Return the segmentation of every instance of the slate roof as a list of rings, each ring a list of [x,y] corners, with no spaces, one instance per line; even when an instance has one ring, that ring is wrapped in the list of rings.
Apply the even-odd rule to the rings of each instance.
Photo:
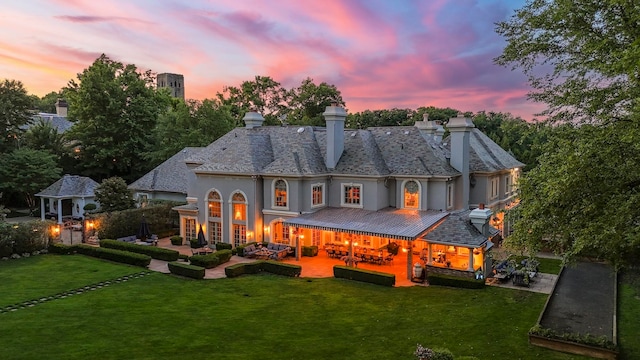
[[[470,172],[493,172],[501,170],[506,170],[526,165],[517,160],[507,151],[503,149],[478,129],[476,128],[471,130],[470,143]],[[447,144],[447,148],[450,152],[450,137],[443,140],[443,144]]]
[[[208,173],[289,176],[307,176],[329,174],[384,176],[455,176],[461,174],[448,164],[449,150],[444,142],[440,143],[422,135],[418,129],[412,126],[396,127],[379,127],[362,130],[345,129],[344,138],[344,151],[335,169],[329,171],[325,166],[326,143],[326,129],[308,126],[265,126],[253,128],[236,128],[206,147],[198,153],[185,158],[186,163],[194,164],[196,173]],[[522,164],[478,131],[479,134],[472,136],[472,163],[475,155],[478,171],[486,171],[488,163],[494,168],[506,169],[510,164]],[[483,161],[477,160],[482,157]]]
[[[406,240],[413,240],[447,216],[448,212],[432,211],[424,211],[390,208],[374,211],[350,208],[336,208],[328,207],[313,213],[305,214],[284,221],[285,224],[309,228],[385,237]]]
[[[472,247],[478,247],[483,245],[488,240],[471,222],[469,218],[470,209],[461,211],[453,212],[443,221],[437,225],[423,237],[426,241],[436,243],[467,246]],[[498,232],[493,227],[491,233]]]
[[[27,128],[34,125],[40,120],[50,124],[57,130],[58,134],[62,134],[68,130],[72,127],[73,123],[69,121],[66,117],[60,116],[56,114],[46,113],[39,113],[31,118],[35,121],[29,126]]]
[[[55,197],[60,198],[83,197],[93,197],[95,188],[99,185],[97,182],[90,178],[77,175],[69,175],[67,174],[57,181],[45,189],[34,195],[41,197]]]
[[[129,185],[128,188],[135,191],[160,192],[166,192],[187,194],[187,175],[189,170],[185,161],[186,158],[193,155],[203,149],[199,147],[186,147],[146,174]]]

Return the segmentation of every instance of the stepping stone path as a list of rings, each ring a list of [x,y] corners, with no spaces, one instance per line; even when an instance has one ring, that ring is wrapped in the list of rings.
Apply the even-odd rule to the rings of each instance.
[[[21,309],[26,309],[45,302],[70,297],[74,295],[80,295],[86,292],[95,290],[115,284],[123,283],[129,280],[140,278],[152,274],[150,271],[143,271],[143,272],[122,276],[115,279],[103,281],[101,282],[71,290],[62,292],[54,295],[42,297],[38,299],[25,301],[17,304],[6,306],[0,309],[0,314],[12,312]]]

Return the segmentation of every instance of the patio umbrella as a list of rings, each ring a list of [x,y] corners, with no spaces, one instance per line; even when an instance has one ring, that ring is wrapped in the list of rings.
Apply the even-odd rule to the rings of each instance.
[[[200,226],[197,237],[198,243],[198,247],[203,247],[207,245],[207,242],[204,235],[202,228],[202,226]]]
[[[151,232],[144,216],[145,215],[143,215],[138,232],[137,233],[137,238],[138,238],[144,241],[145,240],[151,236]]]

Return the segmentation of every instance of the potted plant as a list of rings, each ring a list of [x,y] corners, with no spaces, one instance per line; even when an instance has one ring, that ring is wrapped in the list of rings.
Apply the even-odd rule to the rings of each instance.
[[[181,246],[183,241],[183,238],[180,236],[174,236],[170,237],[171,244],[175,246]]]

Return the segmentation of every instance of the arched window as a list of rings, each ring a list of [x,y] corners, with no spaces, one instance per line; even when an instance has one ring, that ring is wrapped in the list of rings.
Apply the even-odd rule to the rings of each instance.
[[[410,180],[405,182],[404,187],[404,208],[415,209],[419,209],[420,191],[420,186],[416,181]]]
[[[288,185],[284,180],[280,179],[274,182],[274,207],[282,207],[286,208],[288,205],[287,199],[288,189]]]
[[[222,199],[220,195],[217,191],[211,191],[208,196],[208,211],[209,233],[209,240],[211,244],[222,242]]]
[[[247,215],[247,207],[246,200],[243,194],[239,192],[235,192],[232,197],[232,224],[234,247],[246,244]]]

